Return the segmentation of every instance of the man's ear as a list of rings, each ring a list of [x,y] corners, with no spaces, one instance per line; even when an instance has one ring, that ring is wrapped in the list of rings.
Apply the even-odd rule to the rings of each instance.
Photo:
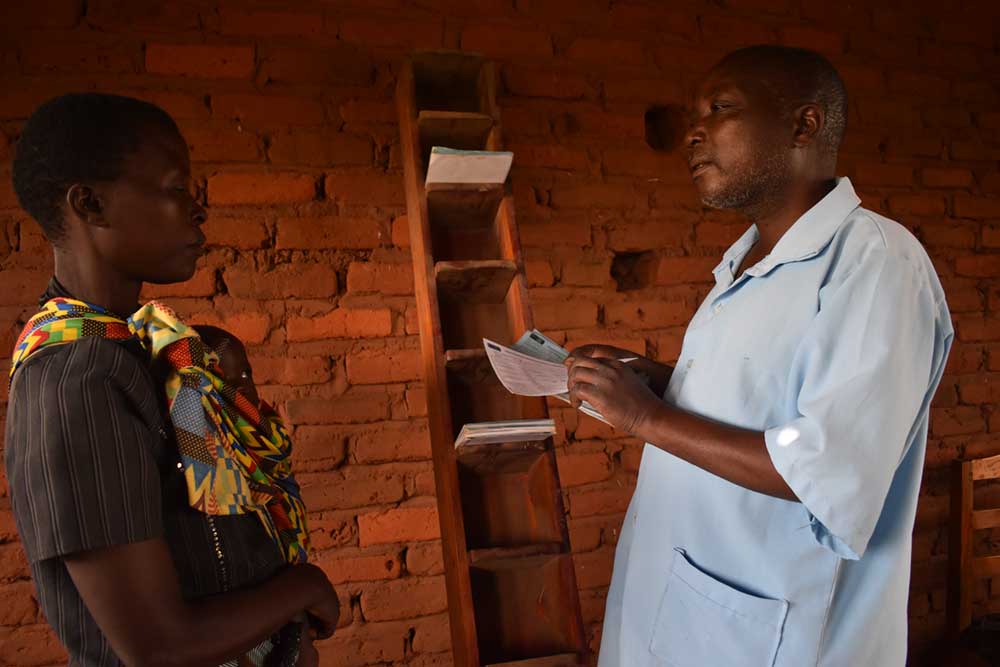
[[[66,204],[75,217],[86,224],[103,227],[107,225],[104,215],[104,209],[100,196],[92,186],[81,184],[74,184],[68,190],[66,196]]]
[[[795,129],[793,141],[795,147],[803,147],[815,141],[825,124],[825,116],[822,108],[818,105],[810,103],[800,106],[794,113]]]

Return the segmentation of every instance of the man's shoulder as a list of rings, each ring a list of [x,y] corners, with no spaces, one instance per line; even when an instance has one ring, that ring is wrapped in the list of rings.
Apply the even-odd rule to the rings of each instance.
[[[900,223],[868,209],[859,206],[848,217],[835,236],[835,246],[842,259],[852,261],[890,263],[908,265],[921,272],[934,273],[934,268],[924,247],[912,232]]]

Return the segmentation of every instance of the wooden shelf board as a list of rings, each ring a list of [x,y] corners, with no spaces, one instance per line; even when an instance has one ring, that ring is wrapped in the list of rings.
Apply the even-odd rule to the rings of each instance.
[[[492,663],[482,667],[578,667],[584,664],[576,653],[565,653],[563,654],[553,655],[501,663]]]
[[[486,548],[469,550],[470,563],[474,566],[478,563],[502,560],[532,558],[532,557],[557,555],[565,552],[562,543],[550,543],[534,544],[515,547]]]
[[[494,223],[504,192],[503,187],[494,185],[487,186],[463,184],[457,185],[450,184],[431,186],[426,193],[431,228],[442,226],[464,228],[488,227]]]
[[[494,124],[493,118],[487,114],[466,112],[423,110],[418,114],[417,123],[419,129],[422,152],[427,155],[432,147],[437,146],[463,150],[483,150],[486,145],[487,137]]]
[[[435,272],[439,294],[442,299],[476,303],[500,303],[504,299],[517,272],[517,266],[513,261],[505,260],[438,261],[435,265]]]

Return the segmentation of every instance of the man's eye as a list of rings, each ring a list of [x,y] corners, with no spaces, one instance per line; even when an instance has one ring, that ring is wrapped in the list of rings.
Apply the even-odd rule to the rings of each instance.
[[[723,104],[719,103],[714,103],[710,106],[711,112],[715,113],[728,108],[728,105]]]

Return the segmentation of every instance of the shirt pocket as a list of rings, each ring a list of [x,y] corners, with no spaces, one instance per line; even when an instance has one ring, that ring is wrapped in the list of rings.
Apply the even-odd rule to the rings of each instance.
[[[752,667],[772,667],[776,658],[788,609],[787,601],[756,596],[740,591],[697,568],[681,548],[677,551],[654,625],[650,651],[671,667],[743,666]]]

